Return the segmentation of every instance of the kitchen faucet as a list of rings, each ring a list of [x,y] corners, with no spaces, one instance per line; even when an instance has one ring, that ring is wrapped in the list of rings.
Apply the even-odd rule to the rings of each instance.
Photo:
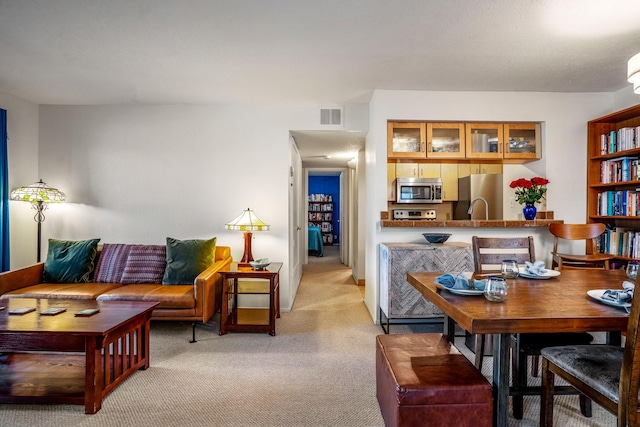
[[[488,220],[488,203],[486,199],[482,197],[476,197],[470,202],[470,206],[467,212],[470,216],[473,213],[474,209],[474,203],[479,200],[483,201],[485,205],[485,220]]]

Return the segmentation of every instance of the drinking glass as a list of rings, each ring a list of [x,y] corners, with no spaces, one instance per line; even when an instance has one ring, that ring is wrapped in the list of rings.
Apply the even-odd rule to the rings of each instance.
[[[518,266],[517,261],[513,260],[503,260],[501,266],[501,273],[504,278],[509,279],[517,278],[519,274],[519,270]]]
[[[637,276],[638,273],[639,263],[635,261],[629,261],[626,267],[626,274],[628,278],[635,280]]]
[[[484,295],[487,300],[495,302],[500,302],[505,300],[507,296],[507,285],[506,281],[503,277],[497,276],[490,276],[487,280],[487,282],[485,286]]]

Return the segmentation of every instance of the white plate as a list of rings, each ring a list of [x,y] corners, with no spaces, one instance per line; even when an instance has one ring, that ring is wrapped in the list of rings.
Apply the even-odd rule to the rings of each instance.
[[[463,295],[467,296],[470,295],[482,295],[483,291],[482,290],[472,289],[459,289],[449,288],[443,285],[436,283],[437,287],[441,289],[446,290],[454,294],[459,295]]]
[[[550,278],[559,276],[561,274],[560,271],[546,269],[546,273],[538,275],[526,273],[527,272],[520,272],[518,276],[530,279],[550,279]]]
[[[591,290],[586,293],[592,298],[607,305],[618,307],[626,308],[631,307],[631,303],[619,303],[615,301],[604,299],[603,300],[602,296],[605,291],[604,289],[599,289],[595,290]]]

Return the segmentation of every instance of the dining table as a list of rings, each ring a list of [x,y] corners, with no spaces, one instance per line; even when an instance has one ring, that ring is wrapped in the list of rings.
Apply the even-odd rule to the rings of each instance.
[[[509,383],[509,354],[511,334],[522,333],[587,332],[607,332],[607,342],[620,345],[620,333],[627,328],[628,314],[620,304],[598,298],[602,290],[610,289],[623,290],[623,281],[628,280],[624,270],[571,269],[537,277],[532,276],[507,279],[507,298],[501,302],[488,301],[479,290],[455,291],[436,283],[436,278],[446,272],[407,272],[407,281],[427,299],[443,311],[445,316],[444,334],[454,343],[456,325],[472,334],[493,334],[493,364],[494,426],[508,426],[508,399],[513,390]]]

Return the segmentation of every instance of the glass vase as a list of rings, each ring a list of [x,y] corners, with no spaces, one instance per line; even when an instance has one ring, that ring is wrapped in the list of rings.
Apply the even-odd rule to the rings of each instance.
[[[523,208],[523,215],[526,220],[534,220],[536,216],[537,209],[533,203],[525,203],[525,205]]]

